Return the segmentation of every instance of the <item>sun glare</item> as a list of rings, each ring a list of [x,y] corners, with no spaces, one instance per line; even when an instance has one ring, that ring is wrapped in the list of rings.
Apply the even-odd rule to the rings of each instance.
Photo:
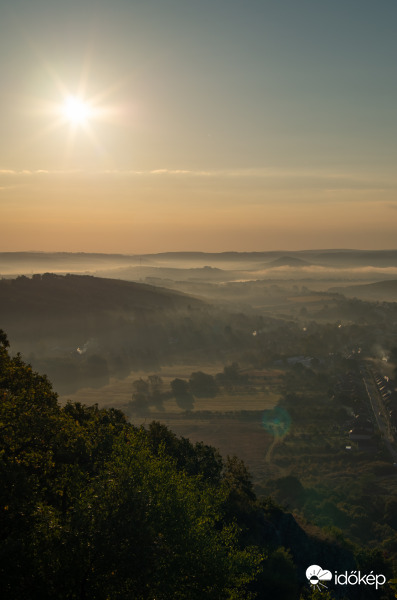
[[[62,114],[70,123],[75,124],[82,124],[86,122],[92,115],[92,110],[89,104],[83,100],[77,97],[73,96],[69,96],[64,102],[62,109]]]

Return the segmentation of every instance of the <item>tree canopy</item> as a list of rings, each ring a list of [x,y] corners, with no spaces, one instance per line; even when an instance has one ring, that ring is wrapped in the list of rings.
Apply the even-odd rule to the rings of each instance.
[[[235,457],[222,458],[215,448],[177,436],[161,423],[153,422],[146,428],[132,426],[121,411],[69,402],[61,407],[49,380],[36,372],[17,355],[10,355],[7,336],[0,329],[0,597],[9,600],[187,600],[263,600],[270,597],[288,600],[318,596],[310,594],[304,574],[307,566],[319,552],[329,568],[337,568],[339,554],[343,563],[386,572],[385,558],[376,550],[364,550],[357,556],[333,542],[310,538],[292,518],[270,500],[261,503],[256,499],[249,472],[243,462]],[[390,520],[394,518],[394,504],[390,503],[388,513]],[[149,384],[160,387],[161,381],[153,380]],[[373,597],[363,589],[362,598]]]
[[[247,585],[255,578],[263,558],[257,548],[239,546],[239,529],[235,520],[225,518],[226,501],[230,492],[229,478],[222,477],[222,460],[217,452],[203,444],[192,445],[188,440],[179,439],[164,426],[152,424],[148,430],[130,425],[121,411],[69,403],[61,408],[47,378],[36,373],[18,355],[10,357],[6,335],[0,332],[0,478],[0,523],[1,527],[0,596],[9,599],[137,599],[235,599],[252,597]]]

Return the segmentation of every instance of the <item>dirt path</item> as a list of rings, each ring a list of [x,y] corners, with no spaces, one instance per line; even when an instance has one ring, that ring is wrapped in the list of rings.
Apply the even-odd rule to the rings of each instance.
[[[271,463],[272,459],[272,454],[274,449],[279,442],[279,439],[276,437],[274,437],[272,442],[267,451],[265,457],[265,462],[267,463]]]

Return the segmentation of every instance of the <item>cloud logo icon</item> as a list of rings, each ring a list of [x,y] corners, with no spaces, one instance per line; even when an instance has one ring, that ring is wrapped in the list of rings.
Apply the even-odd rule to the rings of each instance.
[[[325,581],[329,581],[332,579],[332,575],[330,571],[322,569],[319,565],[312,565],[306,569],[306,576],[309,581],[311,586],[318,589],[322,587],[326,588],[327,586],[321,582]]]

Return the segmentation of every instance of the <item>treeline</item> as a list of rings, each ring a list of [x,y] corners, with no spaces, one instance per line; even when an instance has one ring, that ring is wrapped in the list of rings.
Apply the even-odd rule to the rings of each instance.
[[[164,389],[164,383],[161,377],[156,374],[135,380],[132,385],[133,389],[132,399],[127,406],[127,413],[132,414],[139,414],[146,413],[152,406],[162,411],[164,401],[174,398],[179,407],[185,410],[193,410],[195,398],[213,398],[220,392],[222,388],[229,392],[244,387],[245,391],[249,376],[241,372],[239,364],[235,362],[224,367],[223,372],[213,375],[200,371],[192,372],[189,379],[176,378],[171,381],[169,389]]]

